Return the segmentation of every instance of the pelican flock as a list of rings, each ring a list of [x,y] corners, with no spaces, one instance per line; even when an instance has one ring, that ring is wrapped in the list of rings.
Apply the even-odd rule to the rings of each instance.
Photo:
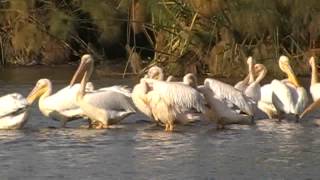
[[[282,80],[274,79],[268,84],[260,86],[267,73],[266,67],[261,64],[256,64],[252,57],[247,58],[248,72],[245,78],[234,86],[213,78],[206,78],[203,83],[199,83],[197,77],[191,73],[186,74],[180,82],[171,75],[165,80],[164,70],[158,66],[150,67],[145,76],[134,86],[132,91],[126,87],[118,85],[96,89],[89,81],[94,70],[94,58],[90,54],[86,54],[81,57],[79,66],[68,85],[53,94],[52,82],[48,79],[40,79],[26,98],[16,92],[0,97],[0,129],[21,129],[28,119],[28,108],[33,104],[35,100],[39,99],[38,107],[42,114],[47,117],[60,121],[62,128],[69,121],[86,118],[89,123],[89,128],[102,129],[119,123],[129,115],[137,113],[142,113],[159,125],[164,126],[165,131],[173,131],[178,124],[186,124],[203,120],[210,120],[216,123],[216,128],[223,128],[229,124],[253,124],[257,111],[263,111],[270,120],[276,116],[280,120],[286,115],[294,115],[297,121],[309,113],[320,107],[320,83],[318,82],[316,62],[314,57],[310,58],[309,63],[312,69],[310,91],[313,101],[308,107],[308,96],[307,92],[298,80],[290,64],[289,57],[281,56],[278,61],[279,69],[286,74],[287,78]]]

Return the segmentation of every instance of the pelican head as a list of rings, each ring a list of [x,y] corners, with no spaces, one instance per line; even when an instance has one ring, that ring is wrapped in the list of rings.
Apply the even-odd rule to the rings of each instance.
[[[267,71],[266,67],[262,64],[255,64],[254,67],[254,71],[256,75],[257,75],[263,72],[267,72]]]
[[[313,55],[311,58],[310,56],[309,63],[311,67],[312,67],[316,65],[315,59]]]
[[[282,71],[287,74],[288,78],[289,81],[294,85],[298,87],[300,87],[300,85],[294,73],[290,64],[289,58],[286,56],[282,55],[279,59],[279,66]]]
[[[254,62],[253,58],[251,57],[253,56],[249,56],[247,60],[247,64],[250,65],[252,65]]]
[[[194,88],[197,88],[197,80],[196,76],[192,73],[190,73],[186,74],[183,78],[183,83],[188,85]]]
[[[290,62],[288,57],[283,55],[279,58],[279,65],[280,69],[284,72],[288,72],[287,71],[290,66]]]
[[[70,86],[74,85],[76,82],[80,82],[81,78],[83,77],[85,73],[88,73],[88,79],[91,75],[93,71],[94,62],[93,58],[90,54],[86,54],[81,57],[81,61],[79,66],[70,83]]]
[[[158,66],[154,66],[150,68],[147,73],[148,78],[159,80],[163,80],[164,78],[164,76],[162,68],[161,68]]]
[[[30,104],[32,104],[37,98],[50,91],[51,91],[51,83],[49,79],[42,79],[38,80],[35,86],[32,91],[31,91],[27,97],[27,102]]]

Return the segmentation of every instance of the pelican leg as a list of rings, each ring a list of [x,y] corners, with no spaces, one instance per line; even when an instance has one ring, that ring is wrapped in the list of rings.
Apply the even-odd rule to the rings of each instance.
[[[223,117],[221,117],[217,119],[216,128],[218,130],[226,129],[225,128],[225,123],[223,123],[227,120]]]
[[[295,114],[295,122],[298,123],[299,123],[300,119],[300,116],[297,114]]]
[[[66,127],[67,120],[65,119],[61,119],[60,122],[60,127],[62,128]]]
[[[173,123],[170,123],[169,126],[169,131],[172,132],[174,128],[174,127]]]
[[[92,128],[97,129],[105,129],[110,127],[108,125],[103,123],[99,121],[95,121],[94,123],[94,127]]]
[[[88,117],[87,123],[88,121],[88,127],[89,129],[94,128],[91,126],[93,126],[92,122]]]
[[[250,120],[251,124],[255,124],[255,120],[253,114],[251,117],[250,115]]]
[[[165,125],[165,131],[168,132],[169,130],[169,124],[167,122]]]
[[[279,110],[278,112],[277,110],[278,117],[278,121],[281,122],[284,117],[284,113],[283,112]]]
[[[270,112],[266,111],[266,113],[268,117],[268,119],[273,119],[272,114]]]
[[[172,132],[174,128],[174,126],[172,122],[167,122],[165,125],[165,131],[168,132]]]

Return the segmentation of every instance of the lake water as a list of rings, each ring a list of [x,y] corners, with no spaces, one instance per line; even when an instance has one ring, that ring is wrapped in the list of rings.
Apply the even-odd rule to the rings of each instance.
[[[319,179],[320,171],[320,129],[312,124],[310,118],[298,124],[287,120],[280,123],[275,120],[259,120],[254,126],[238,125],[229,126],[226,130],[217,131],[213,123],[209,122],[203,122],[185,126],[179,126],[176,132],[170,133],[163,132],[163,128],[156,127],[144,121],[132,122],[130,119],[108,130],[90,130],[80,127],[86,125],[85,121],[71,122],[67,128],[60,129],[58,123],[42,116],[37,107],[37,103],[31,107],[29,120],[24,129],[12,131],[0,131],[0,179],[160,179],[203,179],[207,180],[224,179]],[[39,78],[46,77],[52,79],[55,91],[67,84],[75,68],[65,67],[46,68],[41,66],[36,68],[0,70],[0,95],[13,92],[17,92],[27,95]],[[95,76],[94,82],[98,87],[116,84],[125,84],[131,87],[137,80],[136,78],[104,77]]]

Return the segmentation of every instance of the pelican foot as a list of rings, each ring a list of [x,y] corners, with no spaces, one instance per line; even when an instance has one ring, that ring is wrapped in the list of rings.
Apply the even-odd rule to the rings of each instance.
[[[96,129],[105,129],[109,128],[109,125],[103,123],[99,121],[95,121],[91,123],[90,124],[89,128]]]
[[[168,132],[169,130],[169,124],[165,124],[165,131]]]
[[[168,132],[172,132],[174,128],[175,127],[171,124],[165,124],[165,131]]]
[[[169,131],[172,132],[174,128],[173,124],[170,124],[169,127]]]
[[[282,122],[282,117],[283,119],[282,115],[278,114],[278,118],[277,116],[278,120],[278,122]]]

